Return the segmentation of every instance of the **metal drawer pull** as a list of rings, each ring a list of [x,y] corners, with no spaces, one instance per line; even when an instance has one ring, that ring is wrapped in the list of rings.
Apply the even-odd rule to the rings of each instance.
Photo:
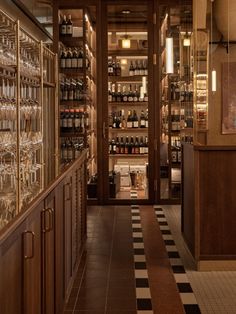
[[[30,231],[24,231],[23,236],[23,241],[24,255],[24,259],[32,259],[34,256],[34,240],[35,236],[34,232]],[[26,237],[27,235],[31,235],[31,255],[29,255],[25,254],[25,249],[27,246],[25,245]]]
[[[43,226],[42,231],[45,233],[50,231],[53,230],[53,209],[51,208],[47,208],[42,211],[42,222]],[[46,225],[46,213],[48,213],[49,221],[49,223],[47,227]]]

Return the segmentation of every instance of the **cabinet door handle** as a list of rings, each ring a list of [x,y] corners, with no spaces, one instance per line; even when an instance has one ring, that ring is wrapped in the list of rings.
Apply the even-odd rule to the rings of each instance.
[[[51,208],[47,208],[42,211],[42,222],[43,226],[42,230],[44,234],[45,233],[51,231],[53,228],[53,209]],[[47,227],[46,223],[46,215],[48,212],[49,222]]]
[[[24,231],[23,236],[23,245],[24,255],[24,259],[32,259],[34,256],[34,240],[35,236],[34,232],[30,231]],[[26,242],[26,239],[27,235],[31,235],[31,254],[29,255],[25,254],[25,249],[27,246],[25,240]]]

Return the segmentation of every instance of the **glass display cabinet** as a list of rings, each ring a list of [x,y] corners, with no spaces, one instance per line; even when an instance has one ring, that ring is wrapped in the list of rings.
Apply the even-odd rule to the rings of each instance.
[[[49,106],[47,102],[51,99],[51,111],[55,110],[55,88],[53,89],[51,97],[47,100],[45,96],[46,82],[44,85],[44,75],[48,69],[47,62],[44,69],[44,62],[50,54],[51,63],[55,65],[55,58],[53,54],[45,49],[42,43],[34,38],[21,28],[19,21],[15,21],[8,17],[4,12],[0,11],[0,82],[0,229],[18,213],[23,209],[42,191],[46,183],[53,177],[51,173],[45,178],[45,171],[48,167],[48,160],[55,157],[54,144],[53,147],[52,156],[45,155],[45,144],[48,138],[45,134],[44,120],[44,116],[48,116]],[[51,82],[50,87],[55,87],[55,72],[51,72]],[[51,121],[52,127],[55,123]],[[50,165],[54,165],[53,160]]]

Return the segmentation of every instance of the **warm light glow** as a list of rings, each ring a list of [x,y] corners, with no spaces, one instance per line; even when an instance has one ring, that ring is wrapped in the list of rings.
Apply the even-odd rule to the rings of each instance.
[[[91,25],[90,26],[90,31],[93,32],[93,29]]]
[[[216,84],[216,70],[212,70],[212,92],[216,92],[217,87]]]
[[[171,37],[167,37],[166,40],[166,73],[169,74],[174,73],[173,56],[173,38]]]
[[[145,94],[147,91],[147,80],[145,76],[142,77],[142,81],[143,93]]]
[[[187,47],[190,46],[190,38],[186,37],[185,37],[183,41],[183,46]]]
[[[131,47],[131,43],[130,39],[129,39],[126,37],[122,39],[122,48],[130,49],[129,48]]]
[[[121,58],[121,65],[127,65],[127,59],[123,58],[122,60]]]
[[[85,14],[85,21],[88,22],[89,20],[87,14]]]

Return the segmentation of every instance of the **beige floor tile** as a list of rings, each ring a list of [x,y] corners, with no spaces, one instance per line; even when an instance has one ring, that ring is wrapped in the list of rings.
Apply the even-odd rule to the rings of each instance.
[[[139,298],[151,298],[150,289],[151,288],[136,288],[136,297]]]

